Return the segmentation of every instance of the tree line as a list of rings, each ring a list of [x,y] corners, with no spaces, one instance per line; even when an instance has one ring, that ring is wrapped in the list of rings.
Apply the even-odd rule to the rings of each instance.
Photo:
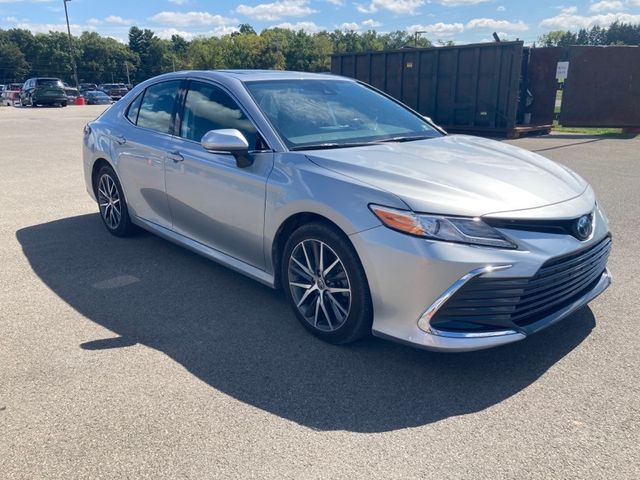
[[[581,29],[577,32],[567,31],[555,31],[549,32],[541,36],[539,40],[540,45],[546,47],[558,46],[585,45],[605,46],[614,45],[640,45],[640,24],[635,25],[616,22],[607,27],[594,26],[590,29]]]
[[[72,46],[77,66],[79,81],[96,83],[115,82],[127,82],[136,83],[165,72],[190,69],[253,68],[266,69],[285,69],[316,72],[329,71],[331,53],[402,48],[407,45],[423,47],[432,46],[431,42],[424,37],[418,38],[408,32],[400,31],[382,34],[372,30],[364,32],[340,31],[311,33],[280,28],[265,29],[258,34],[249,24],[242,24],[236,32],[220,37],[199,37],[189,41],[179,35],[174,35],[169,39],[160,39],[153,30],[130,27],[127,45],[94,32],[86,32],[72,38]],[[68,35],[62,32],[36,33],[21,29],[0,30],[0,83],[7,83],[37,76],[56,76],[72,84],[73,74]]]
[[[427,38],[402,31],[379,33],[373,30],[362,32],[336,30],[311,33],[280,28],[269,28],[257,33],[250,24],[241,24],[236,32],[220,37],[198,37],[190,41],[177,34],[168,39],[160,39],[153,30],[131,27],[126,44],[112,38],[102,36],[95,32],[85,32],[72,38],[72,47],[78,70],[78,77],[81,82],[127,82],[136,83],[156,75],[174,70],[195,69],[245,68],[284,69],[315,72],[330,71],[330,55],[334,53],[395,49],[409,46],[428,47],[433,45]],[[62,32],[36,33],[21,29],[0,30],[0,83],[19,82],[33,76],[55,76],[72,84],[73,74],[68,35]],[[615,23],[607,28],[595,27],[574,32],[549,32],[541,37],[539,43],[543,46],[640,44],[640,26]]]

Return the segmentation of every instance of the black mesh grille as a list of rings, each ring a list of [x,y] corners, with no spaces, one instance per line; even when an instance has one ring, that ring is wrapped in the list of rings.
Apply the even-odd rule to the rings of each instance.
[[[600,279],[605,269],[611,248],[611,238],[607,237],[598,243],[586,249],[547,261],[533,277],[514,279],[496,279],[477,277],[466,284],[439,310],[431,321],[434,327],[447,330],[473,330],[482,329],[524,327],[555,313],[582,296],[594,287]]]

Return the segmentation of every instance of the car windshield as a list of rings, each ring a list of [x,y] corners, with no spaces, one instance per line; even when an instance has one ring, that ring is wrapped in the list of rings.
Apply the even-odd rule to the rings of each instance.
[[[313,80],[278,80],[246,82],[247,87],[256,102],[290,149],[297,150],[316,148],[338,148],[394,141],[408,141],[438,137],[442,135],[422,118],[397,103],[369,88],[356,82],[337,80]]]
[[[38,79],[37,81],[37,85],[40,86],[49,86],[64,87],[63,83],[60,80],[56,79]]]

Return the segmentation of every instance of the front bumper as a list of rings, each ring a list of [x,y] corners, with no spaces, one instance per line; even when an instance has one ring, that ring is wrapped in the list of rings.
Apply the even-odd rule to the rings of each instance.
[[[582,242],[568,235],[523,231],[501,230],[519,244],[519,250],[506,250],[430,241],[401,234],[382,226],[350,236],[366,271],[373,300],[374,314],[373,331],[374,335],[405,343],[425,349],[458,352],[484,349],[518,341],[565,318],[603,292],[611,283],[610,273],[606,269],[588,290],[530,325],[487,331],[444,331],[432,328],[425,316],[434,306],[437,311],[460,288],[473,277],[507,280],[533,277],[545,262],[595,245],[609,235],[606,220],[596,208],[596,229],[591,239]]]

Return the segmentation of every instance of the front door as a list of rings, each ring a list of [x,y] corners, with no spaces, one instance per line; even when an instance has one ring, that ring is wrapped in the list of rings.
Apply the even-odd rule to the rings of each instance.
[[[166,193],[175,231],[190,238],[258,268],[264,268],[263,235],[266,182],[273,165],[273,153],[266,150],[254,125],[230,95],[214,84],[192,81],[187,91],[181,125],[166,164]],[[239,168],[232,154],[207,152],[199,143],[203,135],[212,129],[239,129],[248,140],[250,149],[258,148],[263,150],[253,152],[254,164],[245,168]]]

